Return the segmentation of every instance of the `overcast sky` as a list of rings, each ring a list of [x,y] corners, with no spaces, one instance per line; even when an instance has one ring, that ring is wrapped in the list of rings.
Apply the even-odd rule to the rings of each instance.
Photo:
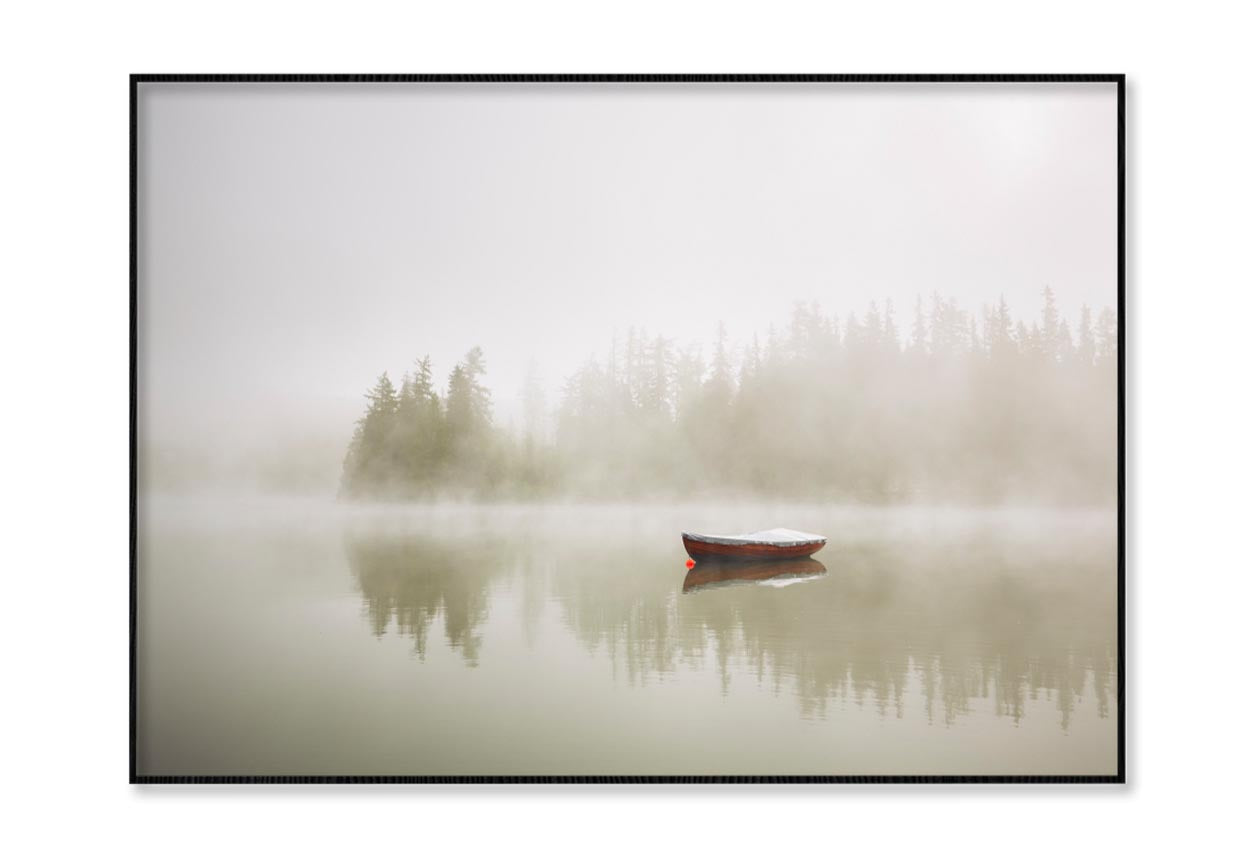
[[[210,438],[234,430],[350,430],[366,389],[384,368],[397,380],[417,356],[430,353],[440,380],[470,346],[483,346],[502,421],[510,418],[527,364],[534,360],[549,387],[632,324],[683,341],[710,339],[720,318],[735,339],[785,323],[794,300],[813,300],[842,314],[891,297],[907,329],[915,296],[937,290],[972,309],[1003,294],[1016,312],[1036,312],[1044,285],[1053,286],[1065,315],[1076,316],[1081,303],[1113,307],[1116,300],[1116,89],[1115,85],[370,85],[144,84],[140,89],[140,403],[145,440]]]

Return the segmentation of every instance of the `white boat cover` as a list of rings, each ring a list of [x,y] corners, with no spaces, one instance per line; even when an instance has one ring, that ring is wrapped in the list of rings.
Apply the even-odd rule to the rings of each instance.
[[[815,534],[784,528],[773,528],[750,533],[731,535],[715,535],[683,532],[683,536],[694,540],[708,543],[729,545],[758,544],[784,547],[827,542],[826,537]]]

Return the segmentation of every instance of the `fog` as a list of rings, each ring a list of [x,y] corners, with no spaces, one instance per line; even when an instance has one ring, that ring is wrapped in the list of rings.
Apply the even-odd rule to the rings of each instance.
[[[387,370],[401,408],[406,374],[428,355],[437,418],[386,425],[385,453],[349,493],[406,497],[447,493],[500,497],[727,493],[811,498],[1004,500],[1014,495],[1111,505],[1116,445],[1112,309],[1116,302],[1116,87],[1111,85],[372,85],[142,85],[139,104],[139,433],[142,482],[162,489],[241,485],[335,494],[366,394]],[[479,347],[483,366],[463,391],[486,406],[450,422],[450,375]]]

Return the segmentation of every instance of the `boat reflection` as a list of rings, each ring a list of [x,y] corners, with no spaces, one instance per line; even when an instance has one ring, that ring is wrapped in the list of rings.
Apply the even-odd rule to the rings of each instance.
[[[807,557],[796,559],[751,561],[704,560],[686,573],[682,589],[684,593],[747,584],[756,584],[766,586],[784,586],[793,583],[818,579],[827,573],[823,562]]]

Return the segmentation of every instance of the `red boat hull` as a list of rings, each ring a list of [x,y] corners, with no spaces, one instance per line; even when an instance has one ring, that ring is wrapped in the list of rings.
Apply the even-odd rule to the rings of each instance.
[[[759,560],[792,559],[810,556],[818,551],[824,546],[825,542],[817,542],[783,546],[752,543],[727,544],[702,541],[683,536],[683,543],[686,551],[693,559],[712,558],[723,560]]]

